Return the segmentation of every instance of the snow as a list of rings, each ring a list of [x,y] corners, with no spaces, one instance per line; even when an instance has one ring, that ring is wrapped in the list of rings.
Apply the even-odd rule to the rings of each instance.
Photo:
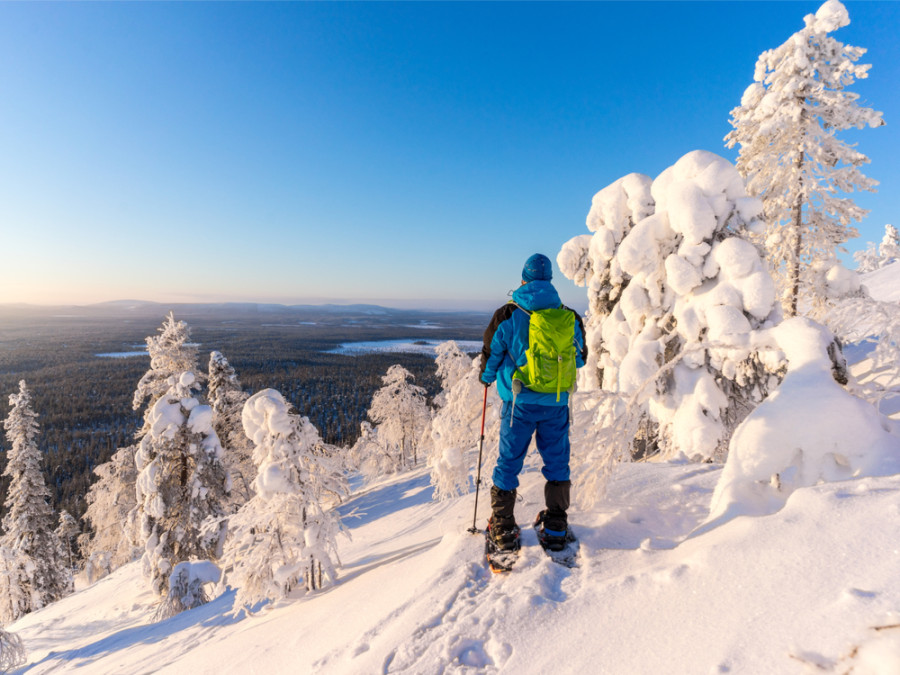
[[[894,262],[880,269],[861,275],[861,283],[867,289],[869,293],[874,299],[885,302],[900,302],[900,262]]]
[[[483,540],[466,532],[472,521],[473,496],[432,503],[427,474],[419,470],[357,492],[342,508],[353,538],[341,542],[342,567],[336,586],[245,615],[231,616],[235,591],[228,590],[208,604],[159,623],[149,622],[158,599],[146,588],[137,565],[128,565],[88,588],[7,627],[21,636],[29,653],[29,664],[17,673],[77,672],[86,675],[129,672],[185,673],[262,672],[374,673],[506,672],[691,673],[736,672],[800,673],[805,663],[885,674],[896,671],[900,632],[897,628],[900,587],[896,583],[900,549],[885,542],[900,541],[900,477],[867,478],[797,489],[780,512],[766,517],[734,519],[701,535],[688,536],[706,515],[710,495],[722,472],[719,465],[674,463],[620,465],[603,504],[592,510],[573,509],[573,526],[581,539],[580,566],[571,570],[552,564],[539,550],[533,530],[523,529],[523,550],[516,568],[509,576],[492,575],[481,563]],[[533,470],[524,475],[517,512],[524,521],[540,508],[544,480]],[[486,499],[481,499],[479,524],[483,526]],[[569,661],[560,670],[559,653]]]
[[[804,318],[793,318],[769,330],[771,335],[788,360],[788,371],[778,390],[752,412],[736,430],[730,444],[728,459],[712,499],[710,522],[715,523],[738,514],[766,514],[780,508],[794,489],[854,477],[900,474],[900,438],[872,405],[850,394],[833,379],[827,349],[832,337],[827,330]]]

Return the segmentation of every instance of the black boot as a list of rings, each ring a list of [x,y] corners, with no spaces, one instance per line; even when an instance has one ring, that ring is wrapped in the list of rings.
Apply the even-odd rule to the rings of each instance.
[[[492,539],[497,547],[502,550],[514,550],[518,548],[519,530],[514,517],[514,510],[516,494],[515,490],[507,491],[492,485],[491,492],[491,501],[492,515],[488,525],[488,530]]]
[[[538,515],[538,529],[542,545],[552,550],[561,550],[565,547],[567,527],[567,513],[570,503],[570,481],[548,481],[545,485],[545,497],[546,509]]]

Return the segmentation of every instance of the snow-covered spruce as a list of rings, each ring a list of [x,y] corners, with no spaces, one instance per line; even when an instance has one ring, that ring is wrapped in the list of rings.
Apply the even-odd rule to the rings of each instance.
[[[60,544],[61,559],[68,571],[69,588],[67,589],[67,593],[74,592],[74,586],[75,560],[73,549],[73,542],[80,532],[78,524],[74,517],[65,510],[60,510],[58,525],[55,532]]]
[[[146,417],[148,427],[135,456],[138,471],[137,494],[142,541],[144,545],[143,569],[156,593],[165,594],[168,589],[168,579],[176,563],[195,559],[216,559],[220,554],[225,532],[224,505],[230,486],[228,474],[223,462],[223,451],[212,425],[212,408],[201,404],[195,394],[198,384],[193,373],[188,371],[168,379],[169,388],[150,408]]]
[[[868,212],[841,195],[856,190],[873,191],[877,182],[865,176],[859,168],[870,160],[853,146],[838,139],[835,132],[851,128],[877,127],[883,124],[881,112],[858,105],[858,95],[846,89],[858,79],[867,78],[870,66],[856,63],[867,50],[842,44],[828,34],[850,23],[847,9],[837,0],[827,0],[816,13],[804,17],[805,26],[777,48],[764,52],[757,61],[753,84],[744,91],[740,106],[731,111],[732,132],[726,136],[727,147],[740,146],[737,168],[746,179],[748,192],[763,199],[766,222],[765,247],[774,266],[781,301],[788,316],[796,315],[802,299],[807,311],[821,313],[821,297],[807,273],[813,263],[832,260],[845,242],[858,234],[850,223],[860,220]]]
[[[40,468],[41,455],[37,445],[38,426],[26,382],[21,380],[18,392],[9,396],[10,411],[4,422],[9,447],[7,453],[7,464],[3,475],[9,477],[10,482],[5,501],[6,514],[2,520],[3,532],[0,538],[7,577],[4,590],[10,595],[0,602],[0,622],[9,622],[28,612],[41,608],[59,599],[68,593],[70,586],[69,574],[62,559],[59,540],[54,531],[54,514],[48,503],[50,495]]]
[[[224,449],[225,463],[231,477],[232,483],[230,510],[235,511],[252,497],[251,483],[255,475],[256,468],[252,460],[252,446],[243,429],[241,418],[242,409],[249,395],[243,391],[234,369],[220,352],[214,350],[210,355],[208,374],[208,400],[213,412],[213,426]]]
[[[894,262],[900,260],[900,234],[894,226],[888,223],[885,227],[885,233],[879,246],[870,241],[866,250],[854,253],[853,257],[857,264],[857,272],[866,273],[881,269]]]
[[[476,465],[484,402],[484,385],[479,381],[480,357],[471,358],[461,352],[455,342],[449,341],[438,346],[438,374],[442,379],[442,393],[435,399],[439,404],[431,423],[431,446],[428,461],[435,499],[445,499],[469,492],[470,478]],[[500,419],[500,401],[495,388],[489,388],[485,417],[485,437],[482,476],[488,475],[496,461]]]
[[[776,353],[756,351],[749,346],[751,333],[778,320],[773,283],[755,246],[745,239],[747,232],[759,227],[760,201],[746,194],[741,177],[730,163],[713,153],[698,151],[687,154],[651,183],[652,208],[645,196],[639,200],[640,212],[648,214],[629,229],[607,263],[628,280],[598,328],[601,334],[599,362],[603,388],[629,400],[628,404],[607,397],[597,411],[599,425],[619,418],[613,439],[596,447],[585,463],[587,470],[605,472],[610,453],[638,435],[645,451],[659,450],[661,457],[723,458],[732,430],[766,394],[781,363]],[[645,416],[641,425],[620,418]],[[600,229],[593,238],[609,239]],[[591,304],[598,301],[589,288]]]
[[[179,377],[184,372],[198,373],[197,345],[190,343],[190,329],[184,321],[175,321],[174,314],[170,312],[159,329],[159,335],[146,337],[147,349],[151,362],[150,368],[139,381],[133,397],[133,406],[136,410],[146,403],[142,428],[135,434],[139,444],[118,449],[109,461],[93,469],[98,479],[91,487],[86,497],[87,507],[84,518],[90,525],[93,534],[83,536],[79,545],[85,561],[85,578],[91,583],[142,554],[145,540],[141,532],[143,510],[138,508],[136,496],[136,483],[138,472],[135,458],[139,450],[141,439],[149,433],[151,426],[150,418],[155,404],[171,387],[171,379]]]
[[[229,521],[229,532],[224,559],[228,583],[237,589],[235,609],[249,608],[265,600],[274,601],[294,593],[321,588],[334,580],[337,558],[336,537],[341,528],[339,515],[332,507],[347,492],[340,461],[321,440],[317,431],[307,418],[290,413],[288,405],[280,393],[268,388],[250,397],[244,405],[242,417],[245,432],[254,444],[254,459],[259,468],[253,487],[255,494]]]

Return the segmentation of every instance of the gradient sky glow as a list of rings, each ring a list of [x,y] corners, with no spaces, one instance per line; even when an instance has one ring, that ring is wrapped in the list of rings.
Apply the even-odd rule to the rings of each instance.
[[[704,148],[734,160],[722,141],[760,53],[785,41],[821,2],[437,3],[48,3],[0,3],[0,303],[79,304],[127,298],[161,301],[365,301],[383,304],[488,309],[504,301],[528,255],[540,250],[552,258],[569,237],[587,232],[584,221],[594,193],[632,170],[655,176],[688,151]],[[864,172],[882,183],[876,195],[861,194],[858,203],[871,210],[850,250],[881,239],[885,223],[900,224],[900,2],[846,2],[852,24],[834,35],[843,42],[869,48],[870,78],[853,85],[865,104],[884,112],[886,127],[842,134],[873,160]],[[556,273],[564,301],[583,306],[585,294]]]

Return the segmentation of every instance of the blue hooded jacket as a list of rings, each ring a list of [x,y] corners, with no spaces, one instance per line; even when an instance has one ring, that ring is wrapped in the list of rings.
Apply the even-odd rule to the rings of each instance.
[[[513,401],[511,385],[512,378],[517,366],[524,366],[527,362],[526,353],[528,346],[530,311],[561,307],[561,302],[558,293],[549,281],[533,280],[520,286],[513,294],[513,301],[497,310],[484,335],[484,347],[482,353],[482,383],[491,384],[496,380],[498,393],[503,401]],[[523,387],[517,398],[517,403],[559,406],[568,405],[568,393],[562,393],[558,402],[555,393],[538,393]],[[583,367],[586,358],[585,337],[581,317],[576,313],[576,367]]]

